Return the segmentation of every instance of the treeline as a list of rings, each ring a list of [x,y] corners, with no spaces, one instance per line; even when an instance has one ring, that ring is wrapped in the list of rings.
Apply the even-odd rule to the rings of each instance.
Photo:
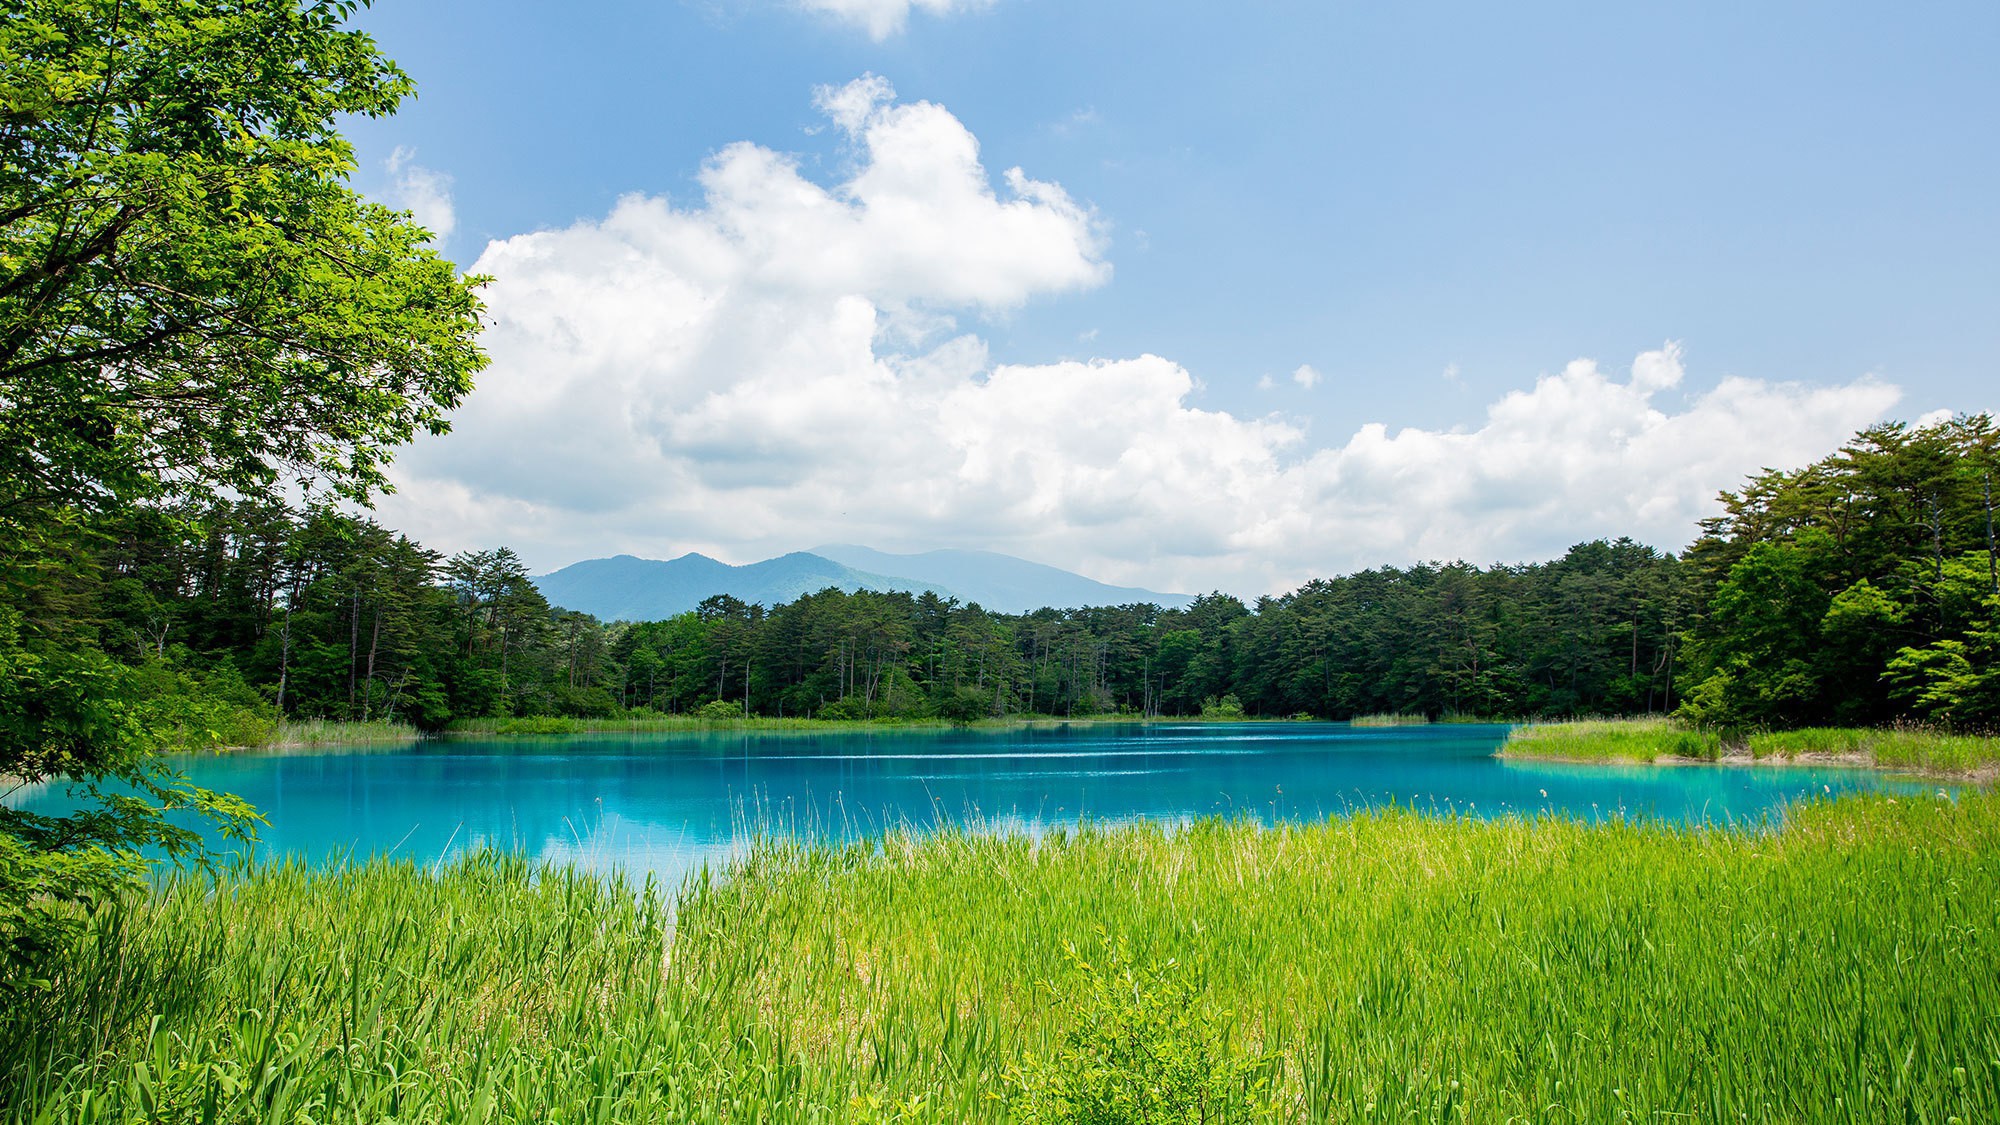
[[[1341,719],[1368,713],[1483,716],[1670,713],[1725,727],[1878,722],[1906,715],[1979,725],[1996,715],[1996,557],[1993,536],[1994,429],[1984,415],[1917,429],[1893,425],[1866,431],[1834,457],[1793,473],[1765,472],[1725,498],[1726,511],[1681,558],[1624,539],[1580,544],[1554,562],[1481,568],[1462,563],[1385,567],[1321,581],[1252,604],[1214,593],[1176,610],[1137,604],[1003,615],[928,594],[823,591],[768,609],[722,595],[668,621],[607,623],[547,604],[511,550],[442,555],[360,517],[245,503],[181,512],[147,510],[95,530],[67,585],[68,613],[91,621],[104,649],[131,665],[166,665],[188,681],[288,716],[405,721],[430,730],[470,717],[693,712],[834,718],[1247,714]]]
[[[1990,416],[1981,413],[1922,427],[1891,424],[1864,430],[1836,454],[1794,472],[1765,471],[1723,497],[1725,513],[1704,523],[1704,535],[1684,554],[1703,611],[1688,639],[1685,717],[1721,727],[1876,724],[1907,716],[1986,729],[2000,720],[2000,548],[1996,541],[1996,494],[2000,483],[2000,440]]]
[[[1585,543],[1553,563],[1483,569],[1459,564],[1380,569],[1318,582],[1253,605],[1216,593],[1180,610],[1138,605],[1001,614],[927,594],[823,591],[771,609],[722,595],[667,621],[609,624],[547,604],[511,550],[443,556],[361,518],[323,510],[299,516],[269,505],[236,504],[195,512],[150,511],[98,532],[89,551],[69,564],[70,614],[93,621],[98,643],[130,665],[165,664],[200,685],[249,686],[277,713],[348,720],[396,719],[434,730],[455,718],[550,715],[609,717],[635,710],[839,718],[1241,714],[1340,718],[1381,711],[1471,715],[1666,710],[1674,706],[1675,651],[1687,611],[1679,561],[1629,541]]]

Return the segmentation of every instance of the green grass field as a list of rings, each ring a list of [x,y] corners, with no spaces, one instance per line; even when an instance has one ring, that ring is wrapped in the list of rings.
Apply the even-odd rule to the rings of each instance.
[[[433,873],[404,862],[317,873],[291,866],[184,880],[102,916],[52,989],[8,1003],[0,1023],[0,1116],[13,1121],[595,1121],[1074,1120],[1091,1095],[1206,1098],[1211,1119],[1378,1121],[1988,1121],[2000,1116],[2000,800],[1981,792],[1960,800],[1862,798],[1795,808],[1782,830],[1764,834],[1550,820],[1456,821],[1390,810],[1301,828],[1218,822],[997,838],[956,834],[832,850],[770,843],[674,896],[504,858],[475,858]],[[1198,1120],[1156,1104],[1148,1120]]]

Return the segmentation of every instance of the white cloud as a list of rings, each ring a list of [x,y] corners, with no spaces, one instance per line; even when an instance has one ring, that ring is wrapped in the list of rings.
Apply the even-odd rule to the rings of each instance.
[[[411,212],[417,223],[430,230],[436,243],[444,243],[455,229],[455,209],[452,191],[452,177],[415,163],[415,150],[399,145],[385,161],[385,168],[394,179],[389,192],[391,206]]]
[[[871,38],[879,42],[901,32],[906,26],[910,12],[916,8],[937,17],[989,7],[994,0],[798,0],[800,6],[807,10],[831,15],[865,30]]]
[[[1275,382],[1269,374],[1262,374],[1259,378],[1256,384],[1256,388],[1261,391],[1268,391],[1275,388]]]
[[[1057,187],[1010,169],[997,191],[970,132],[941,106],[896,103],[886,83],[868,76],[817,98],[855,147],[852,173],[829,187],[807,180],[791,158],[751,144],[729,146],[704,166],[698,207],[629,195],[602,219],[491,243],[473,269],[490,276],[490,367],[447,438],[419,442],[395,468],[403,492],[383,503],[383,519],[444,550],[509,543],[542,568],[623,550],[662,558],[697,549],[739,562],[835,539],[898,549],[983,546],[1154,588],[1278,591],[1311,576],[1431,558],[1515,560],[1549,557],[1577,540],[1624,533],[1669,549],[1687,542],[1719,489],[1766,465],[1796,465],[1820,456],[1898,402],[1896,388],[1868,379],[1822,388],[1731,377],[1689,395],[1677,346],[1643,353],[1624,377],[1581,359],[1492,404],[1479,427],[1451,432],[1367,425],[1336,443],[1310,441],[1301,422],[1197,409],[1191,372],[1160,356],[995,366],[982,339],[957,324],[1044,295],[1099,286],[1110,277],[1094,216]]]
[[[1294,370],[1291,376],[1292,381],[1303,389],[1311,389],[1319,383],[1323,377],[1316,369],[1309,365],[1303,364]]]

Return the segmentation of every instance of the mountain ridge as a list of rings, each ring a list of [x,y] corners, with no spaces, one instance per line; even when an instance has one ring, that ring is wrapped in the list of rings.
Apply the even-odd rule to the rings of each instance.
[[[793,552],[741,566],[724,563],[694,551],[670,560],[644,559],[627,554],[580,561],[533,579],[549,602],[605,620],[659,620],[695,609],[708,596],[729,595],[746,602],[774,606],[831,587],[884,591],[907,590],[918,595],[928,590],[949,598],[951,592],[915,580],[872,574],[805,552]]]
[[[824,589],[928,592],[998,612],[1021,613],[1041,608],[1143,603],[1180,607],[1193,600],[1188,596],[1106,584],[1051,566],[989,551],[941,550],[903,556],[856,545],[833,545],[810,551],[795,551],[738,567],[692,551],[670,560],[645,559],[627,554],[579,561],[534,579],[550,603],[605,620],[658,620],[692,610],[708,597],[724,593],[749,603],[775,606]],[[868,563],[879,561],[896,568],[886,571]]]
[[[1000,612],[1023,613],[1046,607],[1065,608],[1095,605],[1155,604],[1170,609],[1191,604],[1193,596],[1108,584],[1060,568],[992,551],[943,549],[901,555],[852,544],[828,544],[810,549],[812,554],[859,569],[935,583],[955,591],[962,601]]]

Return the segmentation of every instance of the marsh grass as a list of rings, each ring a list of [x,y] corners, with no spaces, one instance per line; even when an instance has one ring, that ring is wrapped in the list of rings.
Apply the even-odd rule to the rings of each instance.
[[[1827,760],[1943,774],[1979,773],[2000,766],[2000,737],[1956,734],[1920,727],[1906,726],[1878,729],[1850,728],[1810,728],[1779,732],[1755,733],[1733,739],[1714,732],[1687,729],[1664,717],[1531,723],[1514,729],[1502,750],[1503,755],[1581,761],[1622,761],[1651,762],[1667,758],[1713,761],[1732,754],[1758,761]]]
[[[1899,727],[1883,729],[1817,728],[1750,735],[1747,742],[1749,752],[1756,759],[1791,759],[1804,755],[1858,757],[1878,765],[1938,772],[1968,772],[2000,765],[2000,737],[1948,733],[1920,727]]]
[[[1724,749],[1722,738],[1714,734],[1681,728],[1664,717],[1652,718],[1590,720],[1538,723],[1521,726],[1512,731],[1501,753],[1511,756],[1536,757],[1578,761],[1618,761],[1651,762],[1664,758],[1716,761]]]
[[[415,727],[407,723],[379,721],[342,721],[319,719],[304,719],[278,723],[265,746],[278,749],[351,744],[355,745],[410,742],[418,739],[419,733]]]
[[[898,834],[843,848],[766,839],[730,866],[692,878],[675,899],[618,881],[486,855],[434,869],[385,861],[325,872],[287,865],[190,878],[101,914],[54,989],[0,1012],[0,1117],[17,1121],[231,1120],[606,1121],[998,1120],[1048,1108],[1035,1100],[1097,1024],[1158,1026],[1174,1051],[1248,1080],[1229,1060],[1255,1060],[1256,1095],[1291,1121],[1986,1121],[2000,1112],[2000,801],[1977,792],[1960,800],[1861,798],[1792,808],[1781,830],[1753,833],[1552,819],[1479,821],[1384,810],[1305,827],[1219,821],[1008,836]],[[1126,1014],[1073,970],[1077,961],[1127,965],[1151,986]],[[1191,1016],[1174,1023],[1145,997],[1167,995]]]
[[[1431,721],[1426,715],[1418,714],[1379,713],[1355,716],[1348,721],[1352,727],[1391,727],[1428,725]]]
[[[931,730],[1009,730],[1027,727],[1169,724],[1217,721],[1213,716],[1148,717],[1132,713],[1106,713],[1084,716],[1017,715],[962,723],[940,718],[887,718],[856,720],[832,720],[803,717],[736,716],[725,718],[708,718],[685,714],[656,714],[609,718],[584,718],[549,716],[455,720],[447,729],[446,734],[485,737],[538,737],[591,734],[739,731],[754,733],[823,733]],[[1273,721],[1238,715],[1222,721],[1239,722]]]

